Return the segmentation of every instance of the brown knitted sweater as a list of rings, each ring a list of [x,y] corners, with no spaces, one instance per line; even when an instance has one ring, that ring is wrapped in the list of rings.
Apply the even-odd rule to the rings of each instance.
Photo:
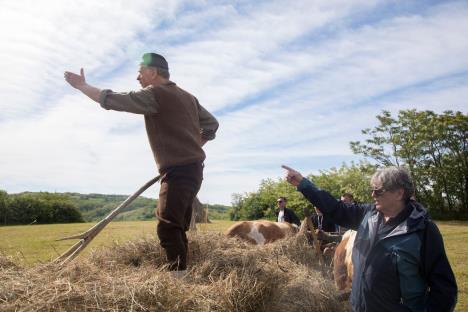
[[[196,162],[202,162],[205,158],[205,154],[201,146],[201,139],[210,140],[214,139],[218,126],[216,119],[205,109],[200,105],[194,96],[180,88],[175,83],[170,82],[157,86],[150,86],[139,91],[126,93],[116,93],[109,90],[102,90],[100,103],[103,108],[140,114],[144,115],[146,130],[156,163],[160,171],[170,167],[188,164]]]

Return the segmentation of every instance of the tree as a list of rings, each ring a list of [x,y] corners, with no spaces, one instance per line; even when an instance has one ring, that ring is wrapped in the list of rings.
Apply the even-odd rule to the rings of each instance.
[[[304,199],[301,194],[296,191],[295,188],[288,184],[285,180],[281,179],[277,181],[270,179],[264,179],[261,183],[258,191],[244,194],[233,194],[232,199],[232,209],[230,215],[232,220],[250,220],[265,219],[274,220],[276,217],[276,201],[278,197],[282,196],[287,198],[287,207],[293,209],[299,217],[303,216],[302,208],[307,207],[312,208],[311,204]]]
[[[6,225],[8,220],[7,219],[9,214],[8,209],[8,195],[6,191],[0,190],[0,224]]]
[[[339,169],[334,167],[328,170],[323,170],[317,175],[310,175],[309,177],[318,187],[331,193],[335,198],[339,199],[343,193],[353,193],[354,201],[364,203],[372,201],[370,189],[370,179],[372,175],[376,170],[376,166],[369,163],[361,161],[358,165],[353,162],[352,161],[350,167],[344,163]]]
[[[82,216],[75,206],[69,202],[66,196],[62,195],[47,193],[26,193],[11,195],[6,194],[6,192],[0,192],[0,206],[3,220],[3,224],[29,224],[33,222],[42,223],[58,223],[83,222]],[[1,206],[3,201],[4,207]]]
[[[380,124],[372,129],[365,129],[361,132],[369,137],[363,143],[356,141],[350,143],[352,151],[356,154],[361,154],[376,161],[379,166],[403,165],[407,167],[412,174],[416,190],[416,198],[428,207],[432,214],[439,217],[443,216],[450,217],[468,215],[468,116],[460,112],[447,111],[440,115],[430,111],[403,110],[398,113],[397,118],[393,118],[390,112],[384,111],[377,118]]]
[[[303,211],[304,208],[313,209],[312,204],[305,199],[302,194],[283,179],[276,180],[266,179],[261,182],[258,191],[244,194],[233,194],[231,215],[231,220],[244,220],[267,219],[274,220],[276,217],[276,201],[278,197],[282,196],[287,198],[287,207],[294,210],[300,218],[304,218]],[[370,178],[376,167],[366,162],[362,162],[357,165],[353,163],[349,166],[344,164],[339,168],[335,168],[321,171],[317,174],[313,174],[308,176],[317,186],[329,192],[338,199],[343,193],[348,192],[352,193],[357,201],[368,202],[371,200],[370,193]]]

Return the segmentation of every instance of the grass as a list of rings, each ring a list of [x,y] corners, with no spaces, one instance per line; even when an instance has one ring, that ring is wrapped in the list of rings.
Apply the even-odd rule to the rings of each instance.
[[[63,241],[55,241],[55,239],[83,232],[91,227],[94,223],[64,224],[0,227],[0,252],[15,256],[22,265],[31,265],[41,262],[47,262],[53,259],[70,247],[77,240]],[[457,279],[459,290],[459,296],[456,311],[468,311],[468,263],[466,259],[468,252],[468,222],[437,222],[443,236],[447,254]],[[147,236],[155,236],[155,221],[135,221],[133,222],[112,222],[98,235],[83,253],[88,253],[95,247],[110,245],[117,240],[121,242]],[[199,230],[203,232],[212,231],[223,232],[234,222],[228,221],[213,221],[212,223],[198,225]]]
[[[468,222],[452,222],[448,221],[446,222],[437,222],[444,239],[445,248],[457,281],[459,293],[458,294],[458,303],[455,310],[460,312],[464,311],[468,311],[468,263],[465,258],[468,256]]]
[[[0,227],[0,251],[7,255],[11,255],[18,259],[21,265],[31,265],[41,262],[47,262],[54,259],[74,244],[77,240],[56,241],[56,239],[84,232],[93,226],[96,223],[75,223],[73,224],[26,225],[22,226],[7,226]],[[87,254],[94,248],[101,246],[109,245],[116,241],[121,242],[147,236],[155,236],[156,225],[155,221],[129,221],[125,222],[111,222],[107,226],[90,244],[82,253]],[[223,231],[235,222],[229,221],[212,221],[212,223],[196,225],[202,231]]]
[[[55,264],[36,265],[29,268],[19,267],[11,257],[0,256],[0,311],[157,311],[166,312],[178,311],[255,312],[305,311],[318,312],[348,312],[346,299],[339,294],[331,281],[319,265],[317,256],[303,235],[294,236],[265,246],[254,246],[228,237],[217,231],[198,231],[189,233],[189,246],[190,270],[178,278],[163,268],[166,261],[165,254],[155,238],[139,238],[95,249],[88,257],[83,255],[68,265],[62,266]]]

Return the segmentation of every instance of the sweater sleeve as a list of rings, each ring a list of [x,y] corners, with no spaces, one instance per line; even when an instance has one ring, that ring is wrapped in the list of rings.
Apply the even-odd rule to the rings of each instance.
[[[99,103],[104,109],[128,112],[138,114],[154,114],[158,112],[158,104],[155,99],[153,94],[152,87],[150,86],[143,89],[136,91],[118,93],[111,90],[107,89],[101,91]]]
[[[215,117],[209,112],[201,105],[199,103],[196,99],[199,115],[199,120],[201,131],[201,135],[203,139],[208,140],[212,140],[216,137],[216,132],[219,126],[219,124]]]
[[[305,178],[304,178],[297,187],[297,190],[301,192],[307,200],[315,206],[334,223],[344,227],[350,228],[354,230],[357,230],[365,214],[372,207],[369,205],[354,204],[350,205],[337,200],[329,193],[316,187],[312,182]]]
[[[457,299],[457,286],[454,274],[447,258],[442,237],[438,228],[433,222],[429,221],[427,224],[427,236],[424,243],[425,245],[424,264],[426,279],[428,283],[429,290],[427,311],[453,311],[455,307]]]

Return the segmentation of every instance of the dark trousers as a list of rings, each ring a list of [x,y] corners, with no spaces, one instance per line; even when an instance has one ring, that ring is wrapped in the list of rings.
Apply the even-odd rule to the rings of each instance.
[[[200,188],[203,177],[203,167],[202,163],[195,163],[195,164],[173,167],[162,172],[162,178],[157,211],[157,215],[160,219],[157,226],[157,234],[159,238],[161,246],[165,249],[170,270],[185,270],[187,265],[188,240],[185,232],[189,229],[192,212],[192,203]]]

